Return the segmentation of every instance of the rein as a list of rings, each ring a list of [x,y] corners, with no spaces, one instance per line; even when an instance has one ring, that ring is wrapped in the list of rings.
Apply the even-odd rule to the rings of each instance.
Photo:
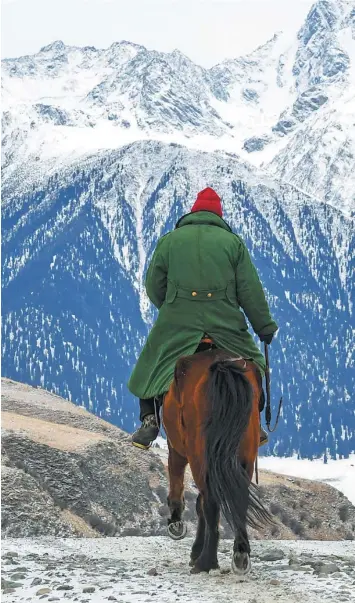
[[[265,416],[267,428],[270,434],[271,433],[275,432],[279,422],[283,401],[283,397],[281,397],[279,402],[278,411],[274,427],[271,430],[270,426],[272,418],[271,405],[270,380],[270,370],[269,357],[268,344],[265,343],[264,346],[266,365],[265,377],[266,381],[266,396],[267,398],[266,403]]]

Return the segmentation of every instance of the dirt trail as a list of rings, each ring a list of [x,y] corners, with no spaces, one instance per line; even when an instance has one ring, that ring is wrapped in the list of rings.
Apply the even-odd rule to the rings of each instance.
[[[41,596],[50,601],[76,601],[92,603],[115,601],[122,603],[217,603],[282,603],[355,602],[355,566],[354,547],[351,542],[253,541],[252,546],[253,568],[249,578],[240,583],[230,571],[231,541],[221,541],[219,557],[221,570],[207,575],[190,575],[188,564],[191,539],[175,543],[164,537],[141,538],[127,537],[104,539],[21,539],[3,541],[2,553],[3,569],[3,602],[37,601]]]

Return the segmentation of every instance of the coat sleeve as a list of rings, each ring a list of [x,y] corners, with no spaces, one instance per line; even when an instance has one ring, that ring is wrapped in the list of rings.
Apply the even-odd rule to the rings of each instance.
[[[165,300],[167,288],[167,276],[168,270],[166,258],[164,257],[163,240],[162,238],[158,243],[147,271],[145,283],[146,292],[150,300],[158,310],[161,307]]]
[[[239,254],[236,271],[236,276],[237,294],[238,302],[252,325],[254,331],[258,336],[271,334],[277,331],[278,327],[276,323],[272,318],[262,285],[256,270],[252,262],[248,251],[243,241],[238,237],[240,244]]]

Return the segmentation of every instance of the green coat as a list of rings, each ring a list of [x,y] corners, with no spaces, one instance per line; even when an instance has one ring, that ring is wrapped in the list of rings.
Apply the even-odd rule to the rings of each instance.
[[[264,374],[266,360],[248,331],[243,309],[257,335],[274,333],[278,328],[271,316],[261,284],[246,247],[240,237],[234,234],[223,219],[211,212],[202,211],[184,216],[178,223],[176,229],[159,240],[146,276],[146,289],[149,299],[159,310],[159,314],[130,378],[128,387],[135,396],[144,399],[160,395],[168,390],[173,380],[175,365],[180,357],[194,353],[202,337],[207,333],[219,348],[255,361]]]

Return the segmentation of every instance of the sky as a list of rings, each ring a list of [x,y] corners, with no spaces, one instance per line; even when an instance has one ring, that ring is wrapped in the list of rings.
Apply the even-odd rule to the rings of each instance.
[[[83,46],[88,45],[105,48],[120,40],[128,40],[161,51],[171,51],[177,48],[195,62],[208,67],[227,58],[232,58],[251,51],[270,38],[277,31],[296,31],[302,24],[314,0],[2,0],[2,57],[15,57],[37,52],[42,47],[56,40],[60,40],[69,45]]]

